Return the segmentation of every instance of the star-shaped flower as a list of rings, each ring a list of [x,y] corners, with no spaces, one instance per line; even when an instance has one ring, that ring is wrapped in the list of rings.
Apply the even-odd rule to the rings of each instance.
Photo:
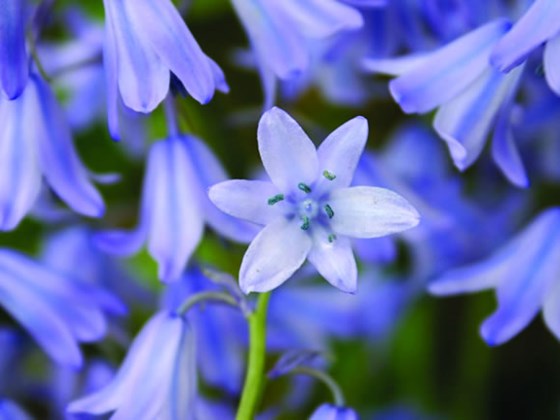
[[[365,186],[349,187],[359,158],[365,146],[368,132],[367,120],[360,116],[344,124],[328,136],[317,150],[314,145],[298,124],[286,112],[274,107],[262,116],[258,129],[259,153],[271,181],[230,180],[214,185],[209,192],[210,199],[225,213],[265,226],[251,243],[243,259],[239,275],[241,288],[245,293],[270,291],[283,283],[308,259],[323,277],[336,287],[347,292],[356,291],[357,269],[349,238],[374,238],[402,231],[417,226],[420,214],[402,197],[386,189]]]

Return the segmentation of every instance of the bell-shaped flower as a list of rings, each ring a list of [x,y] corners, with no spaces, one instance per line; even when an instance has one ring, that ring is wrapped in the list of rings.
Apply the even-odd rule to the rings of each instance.
[[[363,23],[362,15],[356,9],[337,0],[310,0],[303,2],[299,0],[270,1],[264,0],[232,0],[234,7],[249,37],[263,81],[266,99],[266,108],[273,106],[275,79],[288,80],[303,73],[308,67],[310,63],[309,39],[325,39],[342,31],[359,29]]]
[[[545,76],[549,86],[556,94],[560,95],[560,3],[556,0],[535,0],[526,12],[516,23],[511,30],[500,39],[493,49],[490,59],[493,65],[503,72],[508,72],[525,61],[527,57],[531,52],[544,43],[543,64]]]
[[[498,41],[512,26],[506,19],[498,19],[476,29],[435,51],[422,55],[416,55],[394,59],[371,59],[364,62],[367,70],[400,76],[390,82],[389,86],[392,96],[406,113],[426,113],[438,108],[433,125],[440,136],[447,144],[455,166],[462,172],[474,163],[482,151],[488,137],[492,133],[492,152],[494,160],[503,173],[514,185],[528,187],[528,179],[513,138],[511,123],[511,115],[518,84],[523,68],[522,66],[507,74],[500,73],[489,62],[492,50]]]
[[[490,345],[499,345],[509,340],[527,326],[542,307],[545,321],[551,331],[560,339],[560,288],[558,283],[560,254],[560,208],[552,208],[540,214],[534,221],[507,244],[485,260],[447,272],[430,284],[429,291],[436,295],[449,295],[475,292],[486,289],[495,288],[498,302],[498,310],[482,324],[480,332],[485,341]]]
[[[239,277],[242,290],[247,293],[253,291],[262,292],[271,290],[283,283],[308,259],[331,284],[346,292],[355,292],[357,285],[357,269],[349,238],[370,238],[383,236],[415,227],[419,221],[419,214],[405,199],[390,190],[366,186],[349,187],[359,158],[367,140],[368,128],[366,119],[358,117],[346,123],[331,133],[317,149],[299,125],[286,113],[278,108],[272,108],[261,117],[258,130],[259,153],[271,181],[230,180],[213,186],[209,192],[210,199],[223,211],[234,216],[265,226],[251,243],[242,261]]]
[[[191,136],[176,135],[155,143],[150,150],[147,162],[139,221],[139,225],[135,231],[112,231],[100,233],[97,238],[98,245],[106,251],[119,255],[129,255],[138,251],[142,244],[147,241],[148,250],[158,263],[160,279],[167,282],[179,279],[190,257],[201,240],[205,222],[218,232],[231,239],[247,243],[254,237],[257,227],[249,223],[240,221],[218,210],[208,199],[207,190],[214,183],[228,179],[219,162],[208,147],[201,141]]]
[[[147,322],[133,342],[120,368],[113,379],[107,386],[92,394],[71,402],[67,410],[71,413],[88,413],[96,415],[115,411],[112,418],[135,419],[183,419],[188,420],[194,418],[194,413],[197,390],[195,343],[193,332],[186,320],[179,316],[164,311],[156,314]]]
[[[311,416],[308,420],[358,420],[358,415],[352,408],[336,406],[331,404],[321,404]]]
[[[29,73],[29,66],[25,43],[25,23],[27,1],[23,0],[10,0],[2,3],[2,9],[0,13],[0,83],[3,93],[11,100],[17,98],[23,91],[27,82]]]
[[[13,230],[30,210],[36,200],[41,184],[41,174],[56,194],[74,210],[84,215],[92,217],[99,217],[105,212],[102,198],[89,179],[89,175],[81,162],[73,145],[71,133],[63,114],[49,86],[36,74],[31,74],[30,79],[23,93],[15,100],[0,99],[0,230]]]
[[[3,248],[0,252],[0,305],[28,330],[31,335],[54,361],[63,365],[75,367],[81,366],[82,360],[78,342],[92,342],[100,339],[106,333],[107,323],[104,312],[122,314],[124,309],[120,301],[111,294],[101,288],[76,282],[70,276],[64,275],[43,266],[23,255]]]
[[[171,0],[104,0],[105,12],[106,41],[104,49],[104,61],[108,91],[108,118],[111,135],[115,138],[119,138],[118,121],[118,105],[121,98],[126,106],[138,112],[149,113],[166,97],[170,84],[170,71],[176,75],[186,90],[194,99],[203,104],[211,100],[216,89],[224,92],[228,90],[223,73],[217,64],[205,55],[184,22]]]

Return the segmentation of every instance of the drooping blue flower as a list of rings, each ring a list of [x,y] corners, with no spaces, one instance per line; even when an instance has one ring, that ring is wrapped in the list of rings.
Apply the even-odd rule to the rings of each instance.
[[[365,146],[368,130],[366,119],[358,117],[344,124],[328,136],[317,150],[298,124],[286,113],[278,108],[274,108],[262,115],[258,130],[259,151],[265,168],[272,182],[264,181],[232,180],[215,185],[209,191],[210,198],[223,212],[265,226],[251,243],[242,261],[239,277],[242,290],[247,293],[252,291],[263,292],[273,289],[285,281],[308,259],[331,284],[347,292],[355,292],[357,285],[357,269],[350,242],[350,237],[367,238],[379,237],[411,228],[418,224],[419,214],[402,196],[386,189],[371,187],[349,187],[359,158]]]
[[[71,132],[49,86],[36,74],[31,74],[30,79],[23,93],[15,100],[0,99],[0,230],[10,230],[16,227],[29,211],[36,199],[41,185],[42,174],[55,193],[74,210],[84,215],[92,217],[100,217],[104,211],[103,199],[93,185],[73,146]]]
[[[256,234],[256,226],[238,220],[220,211],[209,200],[206,192],[210,185],[228,179],[219,162],[208,147],[197,138],[186,135],[176,135],[155,143],[150,150],[147,163],[138,228],[133,231],[111,231],[100,233],[97,238],[97,242],[104,250],[119,255],[127,255],[137,252],[144,242],[148,242],[148,250],[158,263],[160,279],[167,282],[179,279],[190,257],[201,240],[205,222],[221,234],[236,241],[249,242]]]
[[[120,301],[108,292],[98,287],[78,283],[68,276],[47,268],[23,255],[3,248],[0,252],[0,303],[18,322],[22,324],[50,357],[59,364],[75,367],[81,366],[82,360],[78,342],[90,342],[98,340],[105,334],[107,323],[104,312],[115,314],[122,314],[124,309]]]
[[[274,102],[275,79],[288,80],[303,73],[308,67],[310,63],[310,57],[308,43],[308,39],[325,39],[341,31],[358,29],[362,25],[363,21],[359,12],[352,7],[335,0],[311,0],[304,2],[297,0],[287,0],[279,2],[267,0],[232,0],[235,9],[249,37],[262,78],[265,95],[265,109],[270,108]]]
[[[223,74],[218,65],[203,52],[170,0],[104,0],[106,16],[106,40],[104,50],[104,61],[108,91],[108,119],[111,135],[115,138],[119,138],[118,120],[118,104],[121,98],[126,106],[138,112],[149,113],[165,98],[169,90],[170,80],[170,71],[176,75],[187,91],[194,99],[203,104],[211,100],[216,89],[226,92],[228,88]]]
[[[134,341],[114,379],[105,387],[94,393],[74,401],[68,407],[68,413],[79,413],[102,414],[115,411],[113,418],[140,419],[164,418],[188,420],[194,418],[195,403],[197,391],[195,341],[190,325],[182,317],[163,311],[154,315],[144,326]]]
[[[343,407],[337,406],[330,404],[324,404],[319,406],[316,410],[311,416],[309,420],[358,420],[358,415],[352,408],[348,407]]]
[[[560,95],[560,3],[556,0],[535,0],[523,16],[517,22],[510,31],[501,38],[494,47],[490,60],[501,71],[508,72],[525,61],[528,55],[539,46],[544,43],[543,64],[546,79],[550,87],[556,94]]]
[[[3,2],[0,14],[0,81],[3,93],[11,100],[17,98],[23,91],[27,82],[29,73],[29,66],[25,42],[25,11],[27,3],[25,0],[10,0]]]
[[[528,179],[513,138],[511,123],[511,114],[520,77],[523,70],[523,65],[505,75],[494,68],[489,61],[492,50],[498,41],[512,26],[506,19],[498,19],[472,31],[434,52],[395,59],[377,60],[367,60],[365,64],[367,69],[400,76],[389,83],[392,96],[406,113],[425,113],[438,108],[433,125],[440,136],[447,144],[455,166],[462,171],[472,165],[482,152],[488,136],[492,134],[492,154],[497,165],[512,183],[521,187],[528,187]]]
[[[560,288],[558,284],[560,253],[560,208],[552,208],[543,212],[519,234],[488,258],[482,261],[447,272],[430,284],[429,291],[436,295],[448,295],[474,292],[495,287],[498,301],[498,310],[482,324],[480,332],[485,341],[490,345],[499,345],[509,340],[527,326],[542,308],[545,322],[556,337],[560,338]]]

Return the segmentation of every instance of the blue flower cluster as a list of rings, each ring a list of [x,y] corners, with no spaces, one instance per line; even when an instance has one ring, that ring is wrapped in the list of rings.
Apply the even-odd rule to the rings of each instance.
[[[362,418],[429,418],[411,406],[398,409],[362,404],[327,372],[333,343],[388,343],[398,332],[397,326],[425,292],[438,297],[495,288],[498,308],[480,327],[480,335],[488,346],[502,345],[525,329],[542,308],[546,326],[560,340],[560,209],[554,197],[560,178],[560,0],[235,0],[221,2],[154,0],[105,0],[101,3],[7,0],[0,9],[0,344],[0,419],[81,418],[111,414],[113,419],[272,419],[282,415],[317,420],[352,420]],[[206,20],[217,19],[224,29],[217,34],[203,31]],[[207,54],[216,35],[220,39],[215,60]]]

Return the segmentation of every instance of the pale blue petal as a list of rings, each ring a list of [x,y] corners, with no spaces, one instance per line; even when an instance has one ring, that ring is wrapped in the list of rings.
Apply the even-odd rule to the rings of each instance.
[[[415,53],[406,56],[393,58],[370,58],[363,60],[362,65],[363,69],[368,72],[378,73],[396,76],[400,76],[410,72],[429,61],[432,53]]]
[[[9,400],[4,399],[0,399],[0,420],[33,420],[26,412],[13,402]]]
[[[319,162],[319,172],[327,171],[337,177],[333,180],[329,180],[324,177],[321,181],[323,188],[331,190],[331,189],[348,187],[352,181],[354,173],[367,141],[368,133],[368,124],[366,119],[362,117],[356,117],[336,129],[322,142],[317,151]]]
[[[511,117],[511,107],[507,107],[499,112],[495,126],[492,141],[492,155],[495,162],[510,182],[519,187],[525,188],[529,186],[529,180],[518,150],[513,137],[513,127],[510,121]]]
[[[247,33],[259,59],[263,61],[280,79],[289,79],[302,72],[308,67],[309,59],[305,41],[291,23],[278,14],[271,13],[268,6],[257,0],[232,0],[235,9]]]
[[[547,42],[544,49],[543,60],[544,69],[546,80],[550,88],[558,95],[560,95],[560,34],[559,34]]]
[[[278,194],[278,190],[272,183],[265,181],[237,180],[231,180],[222,182],[211,187],[209,191],[210,200],[222,211],[232,216],[262,225],[265,225],[287,212],[286,203],[282,201],[272,205],[268,204],[268,200],[272,198]]]
[[[216,79],[221,79],[220,84],[221,88],[225,88],[223,74],[217,74],[218,67],[205,55],[189,30],[175,7],[170,0],[124,0],[131,21],[137,30],[138,37],[142,39],[142,44],[151,49],[161,62],[177,76],[191,96],[199,102],[204,104],[212,99],[216,86]]]
[[[497,40],[509,29],[510,25],[507,20],[499,19],[483,26],[430,54],[429,59],[423,62],[409,72],[390,82],[390,91],[405,113],[422,113],[427,112],[448,101],[464,90],[486,70],[489,65],[488,61],[491,49]]]
[[[37,198],[41,184],[41,175],[35,139],[35,126],[28,122],[34,120],[39,111],[29,88],[20,97],[12,101],[0,100],[0,155],[3,159],[0,163],[0,230],[10,230],[15,228],[28,212]]]
[[[353,409],[346,407],[340,407],[329,404],[324,404],[319,407],[316,410],[311,416],[308,420],[358,420],[358,417],[356,413]]]
[[[536,0],[529,9],[514,26],[509,32],[505,34],[495,46],[490,59],[492,64],[502,71],[507,72],[522,62],[530,52],[548,39],[556,35],[560,32],[560,3],[556,0]]]
[[[79,158],[73,145],[70,129],[59,106],[49,86],[36,75],[32,75],[28,87],[32,92],[37,102],[40,114],[35,117],[35,123],[34,127],[37,139],[37,147],[42,169],[45,177],[49,184],[57,194],[63,200],[74,210],[84,215],[92,217],[100,217],[104,212],[104,204],[102,198],[88,178],[88,174]]]
[[[327,231],[314,227],[313,238],[313,246],[309,252],[308,259],[318,271],[320,275],[326,279],[330,284],[344,292],[351,293],[355,293],[357,289],[357,265],[353,253],[350,239],[343,237],[338,237],[332,242],[328,240],[329,234]]]
[[[241,289],[246,293],[255,292],[264,292],[272,290],[287,280],[304,262],[312,245],[312,241],[307,232],[300,228],[300,222],[295,220],[287,220],[282,217],[263,228],[250,245],[243,258],[239,275]]]
[[[0,80],[4,91],[9,99],[14,99],[22,93],[28,80],[29,67],[25,43],[25,8],[26,2],[22,0],[11,0],[2,2],[2,9],[0,13]]]
[[[117,47],[116,36],[113,27],[114,24],[111,19],[110,10],[106,10],[105,29],[105,34],[103,46],[103,60],[105,76],[107,107],[107,119],[110,136],[115,140],[120,140],[119,119],[119,104],[121,100],[119,92],[118,81],[118,74]]]
[[[189,152],[191,163],[198,179],[198,202],[202,209],[204,217],[209,226],[221,235],[235,241],[248,243],[252,240],[260,228],[252,223],[250,223],[236,218],[227,214],[220,210],[210,200],[208,194],[208,188],[214,184],[229,179],[219,161],[206,144],[195,137],[189,136],[182,136],[181,138]]]
[[[466,90],[445,104],[438,110],[434,122],[434,127],[438,133],[448,144],[451,155],[456,166],[461,170],[468,168],[480,155],[501,106],[511,94],[512,89],[516,87],[522,68],[505,75],[489,66]]]
[[[140,229],[131,231],[117,230],[101,232],[96,233],[93,237],[93,240],[98,248],[108,253],[119,256],[129,256],[137,253],[142,246],[146,238],[146,232]]]
[[[317,179],[319,164],[315,146],[295,120],[284,111],[274,106],[261,117],[258,128],[258,140],[259,150],[263,164],[272,181],[282,193],[297,191],[299,182],[310,185]]]
[[[417,211],[401,196],[387,189],[372,187],[353,187],[336,190],[332,192],[329,199],[329,203],[335,215],[330,221],[330,225],[335,233],[356,238],[371,238],[383,236],[412,228],[419,223],[420,217]]]
[[[292,22],[291,30],[299,30],[306,35],[313,38],[325,38],[333,35],[340,31],[359,29],[363,24],[363,19],[360,13],[353,8],[340,3],[336,0],[309,0],[305,1],[297,0],[285,0],[281,2],[269,2],[269,6],[272,13],[279,14],[285,14],[289,21]]]
[[[107,60],[115,60],[119,90],[123,101],[126,106],[138,112],[149,113],[165,98],[169,88],[170,75],[169,70],[162,62],[153,47],[147,43],[142,35],[159,22],[162,15],[158,13],[158,19],[153,19],[150,25],[143,24],[134,18],[136,11],[146,7],[135,4],[131,4],[127,1],[104,0],[107,25],[111,25],[111,31],[107,34],[115,37],[107,40],[107,48],[114,48],[115,57],[106,56],[106,65],[111,66],[109,71],[113,71],[114,63]],[[114,51],[106,50],[110,54]],[[113,82],[109,78],[108,83]],[[113,93],[109,91],[109,97]]]
[[[173,281],[179,279],[191,255],[201,239],[204,225],[203,216],[198,201],[196,179],[197,175],[193,169],[184,142],[179,138],[169,138],[153,144],[150,154],[146,171],[146,184],[150,189],[147,195],[150,201],[146,201],[144,205],[146,209],[146,225],[148,229],[148,249],[150,253],[158,263],[159,269],[159,277],[164,281]]]
[[[168,342],[164,346],[160,340],[162,328],[169,317],[165,313],[159,313],[150,319],[142,329],[133,342],[122,364],[114,378],[107,386],[92,394],[74,401],[68,405],[67,411],[73,413],[83,412],[93,414],[101,414],[118,409],[129,400],[134,400],[141,389],[146,385],[152,384],[161,386],[162,384],[148,374],[155,366],[159,367],[159,361],[161,361],[160,352],[173,347],[173,342]],[[146,396],[148,401],[151,401],[151,397]],[[173,336],[167,338],[173,340]],[[175,341],[180,337],[176,336]]]
[[[543,314],[545,322],[550,331],[560,340],[560,283],[556,283],[558,284],[553,285],[548,292],[543,305]]]

